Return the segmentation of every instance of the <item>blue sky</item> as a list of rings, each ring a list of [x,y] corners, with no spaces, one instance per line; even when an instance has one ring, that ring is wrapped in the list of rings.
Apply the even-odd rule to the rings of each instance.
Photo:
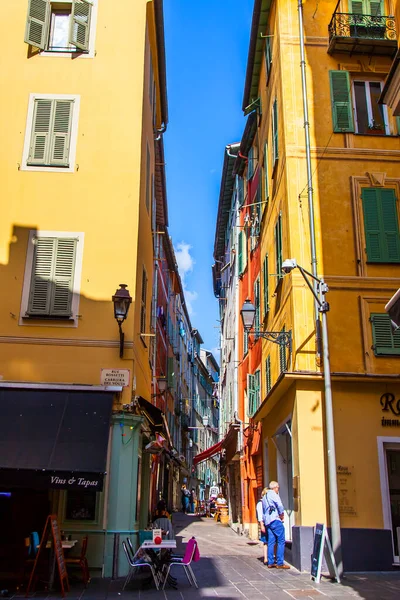
[[[169,125],[165,137],[166,169],[169,212],[169,229],[177,255],[193,326],[199,330],[204,340],[204,347],[214,351],[219,346],[218,327],[218,305],[213,293],[211,271],[217,207],[225,145],[240,140],[246,122],[241,110],[253,5],[253,0],[164,0]]]

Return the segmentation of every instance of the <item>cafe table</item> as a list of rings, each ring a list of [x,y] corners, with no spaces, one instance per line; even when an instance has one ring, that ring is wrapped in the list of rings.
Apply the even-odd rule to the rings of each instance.
[[[140,547],[137,553],[138,555],[141,551],[145,553],[148,558],[151,562],[155,569],[158,577],[162,584],[163,576],[162,571],[163,567],[162,550],[175,550],[177,546],[175,538],[170,540],[162,540],[162,542],[158,544],[150,540],[145,540]],[[160,551],[160,556],[159,558],[155,552],[156,550]],[[173,584],[173,580],[171,583]]]

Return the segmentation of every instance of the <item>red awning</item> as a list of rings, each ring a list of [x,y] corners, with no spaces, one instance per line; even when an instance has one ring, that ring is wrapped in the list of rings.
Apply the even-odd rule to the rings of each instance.
[[[223,441],[221,441],[206,450],[197,455],[193,458],[193,464],[194,466],[201,462],[210,458],[221,451],[223,446]]]

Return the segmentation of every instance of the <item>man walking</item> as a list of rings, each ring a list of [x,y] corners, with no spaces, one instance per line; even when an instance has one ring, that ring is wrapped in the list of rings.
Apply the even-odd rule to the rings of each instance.
[[[271,481],[267,492],[262,499],[264,523],[264,528],[260,529],[267,534],[268,554],[268,568],[289,569],[290,567],[284,564],[285,532],[283,523],[284,515],[284,508],[279,495],[279,484],[275,481]],[[274,553],[275,543],[277,546],[276,564],[274,558]]]

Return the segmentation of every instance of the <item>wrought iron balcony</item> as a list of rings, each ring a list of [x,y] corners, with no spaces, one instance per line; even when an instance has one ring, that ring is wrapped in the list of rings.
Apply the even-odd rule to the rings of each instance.
[[[382,16],[342,13],[335,12],[332,17],[329,27],[329,44],[328,53],[331,54],[341,52],[352,54],[383,55],[393,56],[397,48],[397,39],[395,18],[391,16]]]

